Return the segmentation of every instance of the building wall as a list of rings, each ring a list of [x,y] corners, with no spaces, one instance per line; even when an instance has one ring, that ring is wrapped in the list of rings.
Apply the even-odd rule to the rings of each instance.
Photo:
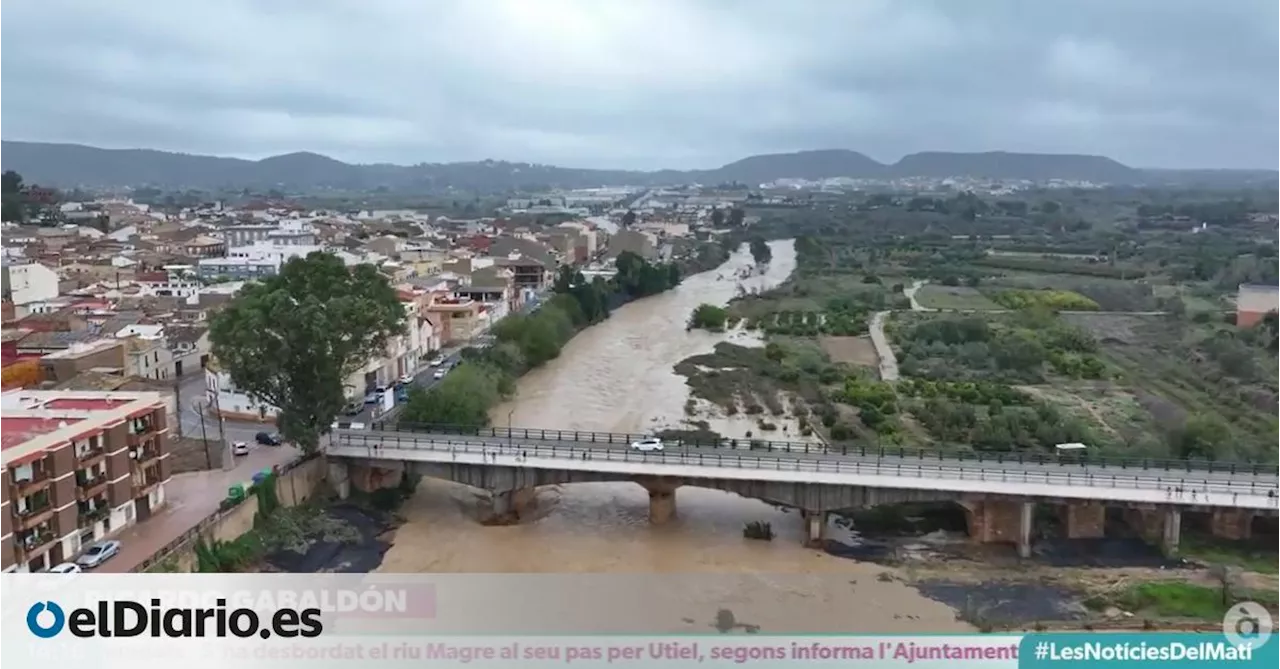
[[[64,355],[53,357],[45,356],[40,362],[43,373],[44,380],[59,383],[67,381],[81,373],[96,368],[109,368],[122,369],[127,367],[124,342],[116,342],[115,345],[101,346],[81,355],[73,357]]]
[[[27,312],[21,308],[27,304],[51,300],[57,297],[59,279],[56,271],[39,263],[30,262],[19,264],[9,264],[4,267],[5,277],[4,288],[17,309],[17,317],[23,316]]]
[[[278,411],[274,406],[257,400],[235,387],[229,374],[219,370],[205,369],[206,395],[205,401],[211,412],[227,419],[258,421],[265,422],[274,421]]]
[[[1251,327],[1263,319],[1265,315],[1280,308],[1280,289],[1272,285],[1263,285],[1243,284],[1239,286],[1236,300],[1237,308],[1237,326],[1242,327]]]

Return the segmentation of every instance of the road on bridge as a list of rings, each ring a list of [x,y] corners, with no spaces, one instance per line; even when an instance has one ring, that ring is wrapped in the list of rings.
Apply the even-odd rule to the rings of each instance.
[[[874,453],[842,453],[818,446],[797,444],[795,450],[786,451],[740,448],[718,448],[707,446],[668,446],[666,452],[708,455],[738,456],[763,460],[801,460],[873,465],[883,468],[899,465],[914,468],[924,465],[988,471],[1004,471],[1040,475],[1105,475],[1111,477],[1133,476],[1144,479],[1158,478],[1176,487],[1194,488],[1197,482],[1231,483],[1246,487],[1254,486],[1263,490],[1275,490],[1278,482],[1275,474],[1257,474],[1246,472],[1188,470],[1090,465],[1070,463],[1047,463],[967,459]],[[623,437],[615,443],[576,440],[532,439],[516,434],[509,436],[486,436],[396,431],[367,431],[347,430],[338,436],[350,445],[378,443],[391,447],[397,442],[405,443],[408,449],[415,442],[462,442],[499,449],[508,449],[523,445],[589,451],[615,452],[629,449],[629,442]]]

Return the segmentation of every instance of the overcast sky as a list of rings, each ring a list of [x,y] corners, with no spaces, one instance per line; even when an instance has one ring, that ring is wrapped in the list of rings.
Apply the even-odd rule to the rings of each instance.
[[[0,24],[3,68],[0,128],[5,138],[254,157],[308,149],[351,162],[417,163],[494,158],[587,167],[711,167],[752,154],[818,148],[851,148],[888,163],[920,150],[974,151],[993,150],[1104,154],[1134,166],[1276,168],[1280,133],[1277,0],[182,0],[5,0]]]

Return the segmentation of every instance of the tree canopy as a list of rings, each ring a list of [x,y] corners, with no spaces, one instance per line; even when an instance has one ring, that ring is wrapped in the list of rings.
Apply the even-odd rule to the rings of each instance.
[[[315,251],[304,258],[290,259],[277,274],[260,283],[247,284],[212,321],[209,332],[213,355],[238,388],[278,409],[277,424],[283,437],[308,452],[314,450],[333,419],[345,404],[343,382],[371,359],[382,355],[390,338],[403,332],[405,313],[394,290],[372,265],[362,264],[349,269],[336,255]]]
[[[755,262],[762,265],[770,262],[772,257],[772,253],[770,248],[763,238],[757,237],[751,240],[749,246],[751,254]]]

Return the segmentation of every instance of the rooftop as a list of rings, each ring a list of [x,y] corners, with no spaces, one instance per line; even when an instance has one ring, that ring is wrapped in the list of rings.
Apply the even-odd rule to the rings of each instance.
[[[0,393],[0,407],[4,412],[2,447],[0,453],[5,467],[30,461],[47,451],[117,425],[132,417],[152,412],[165,406],[163,396],[157,392],[114,392],[57,390],[47,391],[18,389]]]
[[[70,418],[5,417],[4,422],[4,429],[0,443],[0,450],[7,451],[12,447],[22,444],[36,437],[62,429],[82,419]]]

